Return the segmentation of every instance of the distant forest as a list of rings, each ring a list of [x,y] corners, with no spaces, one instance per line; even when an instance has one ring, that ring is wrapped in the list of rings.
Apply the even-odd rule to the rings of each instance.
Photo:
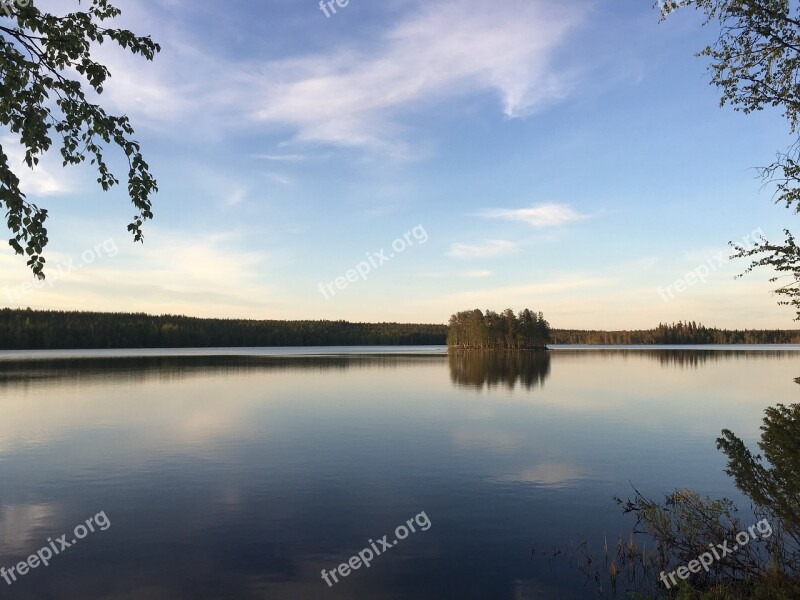
[[[203,319],[180,316],[153,316],[142,314],[44,311],[0,309],[0,349],[10,350],[25,349],[99,349],[122,348],[258,347],[281,346],[426,345],[444,345],[447,326],[441,325],[382,323],[375,324],[340,321],[227,320],[221,319]]]
[[[693,321],[680,322],[669,324],[659,324],[657,328],[648,330],[614,331],[552,330],[552,344],[595,344],[602,345],[611,344],[616,345],[639,344],[777,344],[800,343],[800,330],[726,330],[706,327]]]
[[[448,324],[354,323],[343,321],[298,321],[202,319],[179,316],[153,316],[142,314],[46,311],[0,309],[0,350],[47,349],[170,348],[207,347],[402,345],[443,345],[447,344]],[[723,330],[705,327],[693,322],[679,322],[671,324],[660,324],[656,329],[633,331],[594,331],[550,329],[550,344],[679,344],[800,343],[800,330]],[[539,338],[533,337],[534,345],[539,343]]]

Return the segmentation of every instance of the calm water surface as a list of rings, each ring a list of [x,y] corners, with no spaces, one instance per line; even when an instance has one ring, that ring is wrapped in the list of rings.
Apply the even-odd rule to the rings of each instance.
[[[603,537],[631,529],[611,497],[630,494],[631,484],[652,497],[685,486],[709,495],[741,498],[724,472],[724,459],[713,444],[721,429],[729,428],[749,442],[757,440],[764,407],[800,399],[800,353],[795,349],[558,349],[545,356],[534,354],[446,356],[440,348],[326,349],[48,353],[0,353],[0,567],[12,567],[66,532],[71,542],[75,526],[102,511],[111,526],[99,529],[9,585],[0,578],[0,596],[13,599],[194,599],[198,598],[277,599],[457,599],[593,599],[594,593],[565,562],[541,560],[539,553],[586,536],[601,549]],[[331,587],[320,577],[385,535],[393,542],[397,527],[423,512],[431,527],[413,533]]]

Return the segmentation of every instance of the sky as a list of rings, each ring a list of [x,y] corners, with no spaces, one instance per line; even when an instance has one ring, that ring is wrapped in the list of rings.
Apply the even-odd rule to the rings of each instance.
[[[760,270],[735,280],[748,263],[729,259],[728,242],[747,243],[762,233],[775,242],[797,219],[774,199],[754,168],[769,163],[789,140],[786,124],[776,110],[746,115],[721,106],[704,59],[694,55],[715,36],[693,10],[680,10],[663,23],[650,1],[440,0],[357,0],[321,7],[317,0],[147,0],[115,0],[123,12],[115,24],[159,41],[163,50],[152,63],[107,43],[95,49],[112,76],[99,100],[109,112],[128,115],[161,190],[154,198],[155,219],[146,223],[144,244],[135,244],[125,228],[135,213],[123,186],[102,193],[90,165],[62,168],[56,150],[33,172],[21,166],[21,148],[9,132],[0,130],[0,144],[18,166],[24,193],[50,211],[47,281],[35,282],[24,261],[8,247],[0,253],[0,306],[71,310],[127,311],[226,318],[303,319],[444,323],[456,311],[475,308],[541,310],[555,328],[639,329],[684,319],[726,328],[793,328],[794,310],[777,305],[768,271]],[[38,0],[37,7],[62,13],[77,0]],[[124,182],[119,151],[107,154]]]

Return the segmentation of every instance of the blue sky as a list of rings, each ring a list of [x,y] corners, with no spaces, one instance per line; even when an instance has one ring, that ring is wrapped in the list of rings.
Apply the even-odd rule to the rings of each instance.
[[[753,168],[768,163],[788,140],[785,124],[774,111],[745,116],[723,107],[697,51],[714,36],[692,10],[679,12],[662,24],[650,2],[502,0],[498,2],[354,0],[327,18],[315,0],[230,1],[124,0],[119,25],[153,36],[164,48],[152,64],[105,44],[96,53],[113,74],[101,98],[109,110],[130,115],[160,188],[144,245],[133,244],[124,228],[134,213],[122,188],[102,194],[89,167],[62,169],[55,155],[21,178],[30,199],[50,209],[49,279],[36,288],[22,260],[7,250],[0,254],[0,297],[6,306],[186,314],[213,317],[349,319],[362,321],[445,322],[451,313],[470,307],[542,310],[555,327],[638,328],[683,318],[723,327],[794,327],[792,309],[777,306],[765,270],[734,281],[746,263],[727,260],[726,244],[759,230],[774,239],[795,220],[787,209],[775,205]],[[21,154],[4,131],[2,145],[12,158]],[[41,8],[60,4],[39,0]]]

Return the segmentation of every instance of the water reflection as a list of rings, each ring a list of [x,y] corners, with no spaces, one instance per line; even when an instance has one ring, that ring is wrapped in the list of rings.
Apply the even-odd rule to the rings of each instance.
[[[249,355],[201,356],[148,356],[101,358],[96,357],[65,359],[60,358],[14,361],[10,360],[0,361],[0,390],[6,389],[25,388],[32,385],[60,384],[69,381],[76,383],[105,382],[111,380],[117,383],[141,383],[153,380],[162,382],[179,381],[198,376],[212,374],[245,375],[268,371],[307,371],[311,372],[361,370],[377,368],[397,368],[402,366],[443,361],[442,355],[399,354],[391,355],[355,355],[340,355],[288,357]]]
[[[658,362],[663,366],[674,366],[682,368],[696,368],[711,363],[721,363],[733,361],[752,361],[756,360],[767,361],[797,359],[800,355],[797,350],[751,349],[746,348],[730,349],[666,348],[646,348],[627,347],[623,348],[605,347],[591,350],[590,354],[595,353],[600,354],[604,357],[618,357],[638,359],[645,358]],[[555,349],[553,353],[560,356],[587,356],[587,349],[575,349],[562,346]]]
[[[772,522],[780,522],[785,533],[792,538],[795,568],[800,568],[800,403],[789,406],[779,405],[766,409],[759,446],[762,454],[754,455],[734,432],[726,429],[718,440],[718,446],[728,457],[728,473],[735,478],[737,487],[752,499],[753,503],[774,517]]]
[[[513,390],[518,383],[527,390],[541,387],[550,374],[550,354],[545,351],[451,351],[448,356],[451,379],[453,383],[467,387],[482,389],[486,387],[490,389],[502,385]]]
[[[0,361],[0,566],[16,564],[43,544],[103,509],[114,526],[6,590],[12,600],[108,598],[285,598],[454,600],[464,598],[583,600],[589,596],[571,569],[530,561],[531,541],[541,548],[561,545],[567,530],[598,538],[625,525],[610,497],[628,489],[632,480],[643,492],[677,484],[718,496],[731,495],[733,486],[712,440],[727,426],[748,441],[758,438],[757,422],[765,404],[796,399],[796,361],[752,353],[716,358],[699,370],[677,369],[654,354],[557,350],[550,353],[463,353],[451,355],[186,356]],[[374,563],[329,589],[320,575],[423,509],[434,524],[424,536],[413,536]]]
[[[651,359],[655,360],[665,366],[675,366],[683,368],[697,368],[708,363],[728,362],[732,360],[774,360],[778,358],[797,358],[797,352],[785,351],[760,351],[754,352],[738,350],[667,350],[645,351],[644,355]]]

